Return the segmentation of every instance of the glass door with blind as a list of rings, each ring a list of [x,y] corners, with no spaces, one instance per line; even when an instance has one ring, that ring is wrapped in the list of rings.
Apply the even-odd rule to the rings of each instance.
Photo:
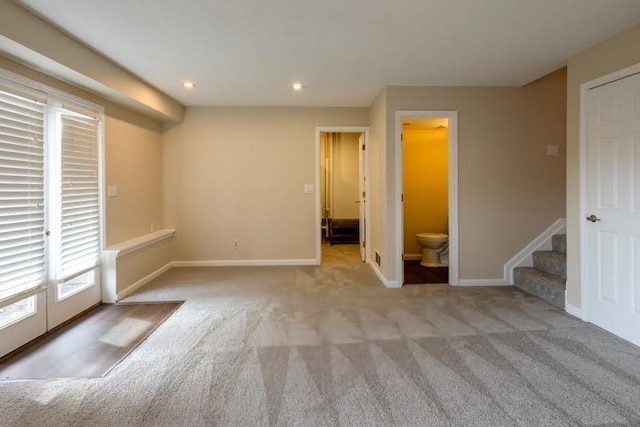
[[[99,151],[100,121],[96,118],[57,105],[50,108],[48,119],[51,130],[48,134],[52,141],[47,152],[49,163],[47,194],[49,218],[48,237],[48,327],[52,328],[99,302],[101,298],[100,276],[98,266],[101,243],[100,156]]]
[[[0,356],[26,343],[46,331],[46,287],[47,279],[45,253],[46,218],[45,213],[45,171],[44,148],[46,94],[0,81]]]
[[[78,106],[76,100],[54,101],[45,91],[35,90],[0,77],[0,356],[17,348],[90,307],[100,302],[99,257],[102,246],[101,151],[102,113]]]

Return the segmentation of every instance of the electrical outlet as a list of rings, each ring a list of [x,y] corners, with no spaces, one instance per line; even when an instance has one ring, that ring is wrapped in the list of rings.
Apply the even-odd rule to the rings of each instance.
[[[238,247],[238,240],[236,239],[233,240],[234,249],[237,249]]]
[[[150,231],[152,234],[155,230],[155,224],[151,223],[150,226]]]
[[[375,261],[378,266],[381,266],[381,257],[380,255],[376,250],[375,255]]]

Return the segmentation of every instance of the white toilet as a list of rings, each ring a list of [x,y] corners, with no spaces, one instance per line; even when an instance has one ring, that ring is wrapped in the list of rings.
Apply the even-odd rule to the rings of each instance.
[[[448,235],[443,233],[418,233],[416,236],[416,240],[423,250],[422,259],[420,265],[427,267],[443,267],[449,264],[441,262],[440,254],[446,252],[448,256]]]

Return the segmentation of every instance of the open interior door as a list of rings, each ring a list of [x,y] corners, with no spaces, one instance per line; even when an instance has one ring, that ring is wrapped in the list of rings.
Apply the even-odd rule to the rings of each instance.
[[[366,209],[366,196],[365,187],[366,189],[365,181],[366,177],[365,170],[365,153],[366,151],[364,133],[360,135],[359,142],[360,147],[359,154],[359,234],[360,254],[362,261],[366,261],[366,232],[365,234],[366,226],[366,219],[365,215]]]

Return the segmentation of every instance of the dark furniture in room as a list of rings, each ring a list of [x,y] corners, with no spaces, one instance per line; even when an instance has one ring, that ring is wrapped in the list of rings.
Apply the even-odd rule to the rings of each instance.
[[[359,219],[329,219],[329,241],[331,245],[341,243],[358,244],[360,240],[359,237]]]

